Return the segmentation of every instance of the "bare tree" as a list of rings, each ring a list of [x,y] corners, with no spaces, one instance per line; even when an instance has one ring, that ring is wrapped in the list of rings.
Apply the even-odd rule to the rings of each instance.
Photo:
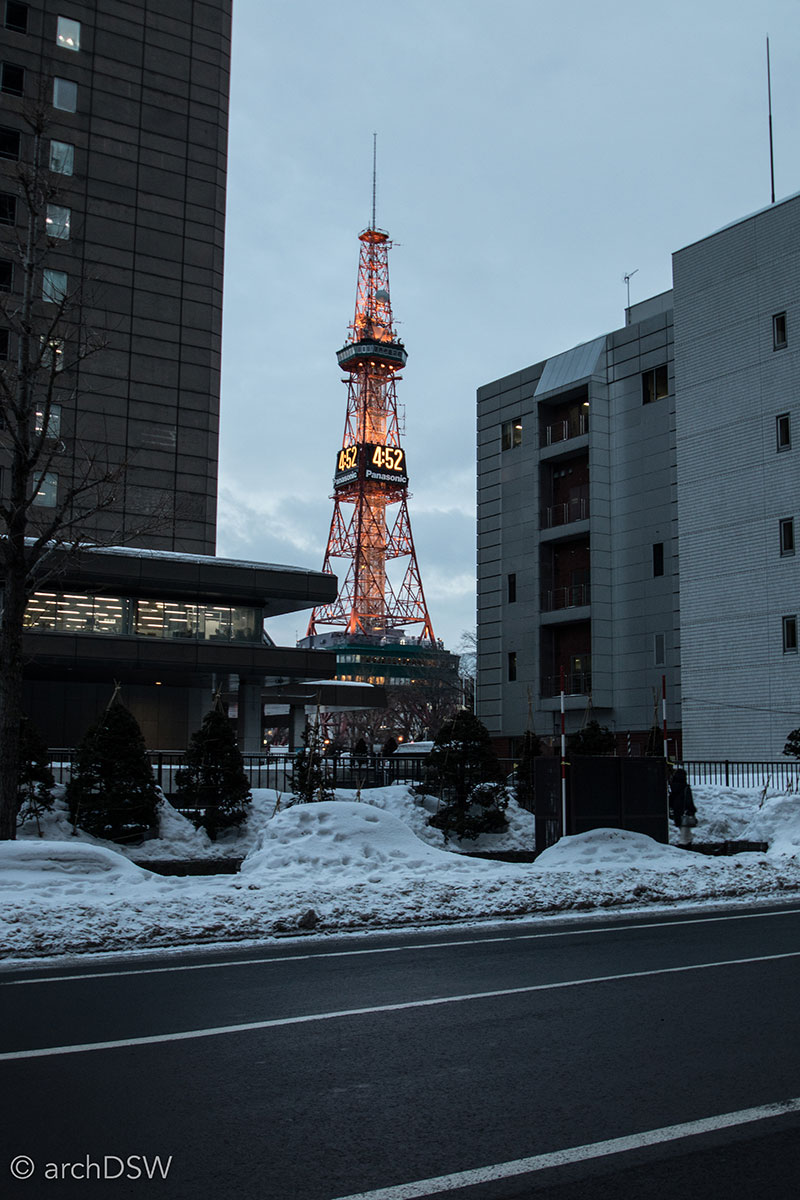
[[[88,282],[85,274],[79,279],[46,267],[65,234],[52,228],[57,192],[45,158],[46,107],[41,103],[23,115],[31,154],[4,174],[3,186],[16,188],[16,223],[3,240],[3,253],[12,256],[22,284],[1,298],[0,313],[8,341],[7,358],[0,363],[0,454],[4,485],[0,493],[0,565],[3,587],[2,623],[0,627],[0,840],[15,838],[20,717],[22,712],[24,619],[28,598],[81,547],[101,544],[87,533],[95,517],[114,506],[127,463],[110,463],[105,452],[80,441],[80,429],[59,430],[56,418],[75,396],[80,363],[104,350],[106,337],[88,326],[84,318]],[[120,542],[115,532],[103,544]],[[69,451],[60,437],[70,438]]]

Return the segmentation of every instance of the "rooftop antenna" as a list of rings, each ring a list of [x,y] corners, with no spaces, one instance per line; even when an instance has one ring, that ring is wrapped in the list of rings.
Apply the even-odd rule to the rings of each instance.
[[[630,297],[630,282],[632,277],[638,272],[638,268],[632,271],[625,273],[622,278],[627,288],[626,324],[630,324],[630,308],[631,304]]]
[[[770,162],[771,194],[771,203],[775,203],[774,165],[773,144],[772,106],[771,99],[771,82],[770,59],[769,37],[767,35],[766,42],[767,78],[768,88],[768,116],[769,138]]]
[[[377,133],[373,132],[373,174],[372,197],[372,220],[370,228],[376,230],[376,151]]]

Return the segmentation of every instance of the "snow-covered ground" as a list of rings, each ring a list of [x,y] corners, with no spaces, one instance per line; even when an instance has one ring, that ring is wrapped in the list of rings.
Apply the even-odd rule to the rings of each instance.
[[[263,938],[315,930],[322,933],[647,905],[688,903],[744,896],[769,898],[800,891],[800,796],[783,792],[758,792],[699,786],[694,789],[699,819],[696,841],[748,840],[768,843],[768,851],[717,859],[658,844],[642,835],[606,829],[563,839],[530,864],[514,864],[466,857],[462,851],[533,849],[533,818],[514,804],[509,806],[509,832],[456,846],[425,824],[437,801],[399,785],[390,788],[339,792],[334,802],[287,807],[287,797],[266,789],[255,791],[251,814],[241,831],[229,831],[214,845],[169,805],[163,807],[160,837],[124,853],[82,833],[74,836],[62,803],[41,819],[42,838],[34,823],[25,823],[16,842],[0,844],[0,953],[8,960],[67,953],[144,949]],[[148,859],[244,857],[240,874],[198,877],[162,877],[145,869]]]

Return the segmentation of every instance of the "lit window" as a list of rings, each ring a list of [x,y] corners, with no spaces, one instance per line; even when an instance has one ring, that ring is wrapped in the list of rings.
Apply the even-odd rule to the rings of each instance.
[[[63,206],[48,204],[46,214],[46,230],[48,237],[59,239],[69,239],[70,235],[71,215],[71,209]]]
[[[656,543],[652,545],[653,573],[653,577],[664,576],[664,543]]]
[[[522,421],[520,416],[510,421],[503,423],[501,427],[501,445],[503,451],[509,450],[522,444]]]
[[[50,151],[49,168],[51,172],[72,176],[74,164],[74,145],[54,140],[50,142]]]
[[[77,84],[72,81],[57,77],[54,78],[53,95],[53,106],[57,109],[68,112],[76,113],[77,107]]]
[[[783,633],[783,648],[784,652],[792,652],[796,653],[798,649],[797,628],[797,617],[792,615],[782,617]]]
[[[20,156],[20,132],[6,127],[0,127],[0,159],[18,161]]]
[[[69,50],[76,51],[80,50],[80,35],[81,27],[80,22],[64,17],[59,16],[57,22],[57,34],[56,41],[58,46]]]
[[[7,94],[20,97],[24,95],[24,69],[18,66],[7,63],[3,63],[0,67],[0,91]]]
[[[10,260],[0,259],[0,291],[9,293],[12,289],[13,277],[13,266]]]
[[[46,436],[53,439],[58,439],[60,436],[61,424],[61,406],[56,404],[52,404],[49,411]],[[45,417],[44,408],[38,407],[35,413],[35,430],[36,434],[40,434],[44,431]]]
[[[66,272],[45,268],[43,274],[43,284],[42,297],[45,301],[60,304],[65,300],[67,292],[68,276]]]
[[[777,314],[773,315],[772,321],[773,327],[773,349],[776,350],[787,347],[787,327],[786,312],[782,312]]]
[[[16,197],[10,193],[0,192],[0,224],[12,226],[16,223]]]
[[[776,420],[777,451],[789,450],[791,447],[791,433],[790,414],[786,413],[778,416]]]
[[[64,340],[59,338],[52,338],[48,340],[42,338],[42,345],[41,366],[46,369],[55,372],[60,372],[64,366]]]
[[[32,502],[35,506],[51,508],[55,507],[57,502],[58,482],[58,476],[52,472],[46,472],[41,478],[38,489],[33,498]]]
[[[779,529],[780,551],[781,556],[790,556],[795,554],[795,542],[794,535],[793,518],[779,520]]]
[[[15,2],[15,0],[7,0],[5,7],[5,18],[4,23],[6,28],[15,32],[26,33],[28,24],[28,5],[24,3]]]
[[[654,402],[668,395],[668,367],[666,363],[642,373],[642,400],[643,404]]]

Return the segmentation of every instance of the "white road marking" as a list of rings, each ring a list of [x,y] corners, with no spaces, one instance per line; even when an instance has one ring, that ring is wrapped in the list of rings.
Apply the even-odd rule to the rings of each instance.
[[[474,945],[580,936],[723,922],[731,920],[760,919],[800,914],[800,909],[786,909],[774,912],[753,912],[677,920],[646,922],[605,926],[594,928],[566,929],[528,934],[513,934],[381,947],[372,947],[334,951],[323,951],[294,955],[281,955],[225,961],[124,969],[53,976],[31,977],[9,980],[0,979],[0,986],[25,986],[165,973],[210,970],[311,961],[319,959],[374,955]]]
[[[793,1113],[800,1111],[800,1097],[786,1101],[737,1111],[612,1139],[497,1164],[337,1198],[337,1200],[412,1200],[490,1182],[669,1142]]]
[[[786,953],[655,969],[604,976],[532,985],[359,1008],[263,1020],[238,1024],[91,1043],[38,1048],[0,1053],[0,1062],[125,1048],[243,1033],[349,1017],[372,1015],[494,998],[522,995],[545,991],[716,968],[782,960],[800,957],[800,951]]]

